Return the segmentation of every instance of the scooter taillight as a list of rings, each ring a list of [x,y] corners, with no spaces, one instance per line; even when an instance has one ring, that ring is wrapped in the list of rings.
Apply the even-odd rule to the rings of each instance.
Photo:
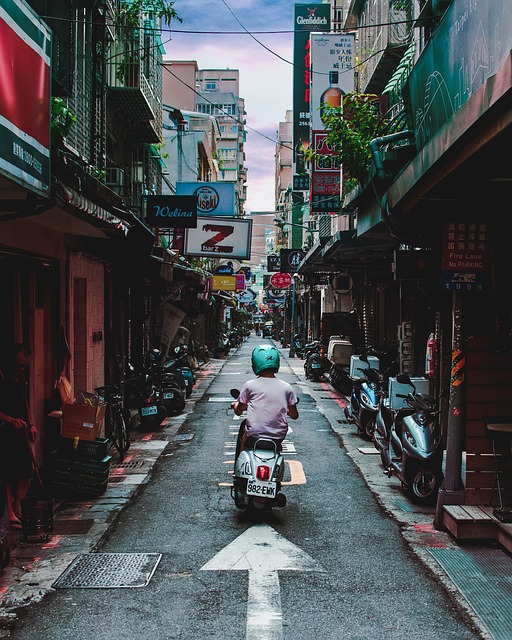
[[[270,467],[265,465],[261,465],[257,467],[256,472],[256,477],[260,480],[264,481],[268,481],[270,478]]]

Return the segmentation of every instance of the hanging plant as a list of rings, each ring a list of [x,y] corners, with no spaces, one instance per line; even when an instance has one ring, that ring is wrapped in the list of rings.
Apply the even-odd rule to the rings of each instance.
[[[327,109],[324,120],[325,128],[328,133],[327,141],[339,155],[340,162],[347,180],[344,191],[350,191],[356,183],[363,184],[368,175],[372,160],[370,142],[380,135],[385,123],[380,113],[380,104],[378,96],[374,94],[361,94],[352,92],[345,95],[340,106]],[[310,149],[305,152],[306,157],[309,161],[316,155],[315,150]]]
[[[77,117],[67,104],[67,101],[59,97],[51,97],[51,126],[52,142],[57,145],[61,144],[77,121]]]

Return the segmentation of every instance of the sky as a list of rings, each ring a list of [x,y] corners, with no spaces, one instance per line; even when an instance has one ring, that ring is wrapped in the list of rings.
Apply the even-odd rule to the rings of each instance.
[[[170,32],[164,31],[161,36],[166,50],[165,59],[184,60],[196,60],[200,69],[225,68],[238,69],[240,73],[240,97],[245,99],[247,139],[245,144],[246,164],[248,170],[246,212],[274,210],[274,168],[275,144],[279,122],[285,120],[286,110],[292,109],[293,39],[294,2],[290,0],[176,0],[173,7],[184,22],[173,21]]]

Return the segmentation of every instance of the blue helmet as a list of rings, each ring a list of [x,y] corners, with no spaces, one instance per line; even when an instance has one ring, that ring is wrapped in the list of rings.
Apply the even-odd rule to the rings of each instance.
[[[278,350],[275,346],[269,345],[260,345],[253,350],[251,358],[252,368],[255,375],[259,375],[264,370],[272,369],[276,372],[279,371],[280,365],[280,355]]]

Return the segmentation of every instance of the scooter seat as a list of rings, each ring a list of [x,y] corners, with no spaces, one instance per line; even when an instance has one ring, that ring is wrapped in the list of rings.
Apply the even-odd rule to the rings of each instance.
[[[257,449],[269,451],[273,451],[282,452],[282,442],[268,438],[263,438],[260,436],[251,436],[246,439],[244,449],[253,449],[257,443]]]

